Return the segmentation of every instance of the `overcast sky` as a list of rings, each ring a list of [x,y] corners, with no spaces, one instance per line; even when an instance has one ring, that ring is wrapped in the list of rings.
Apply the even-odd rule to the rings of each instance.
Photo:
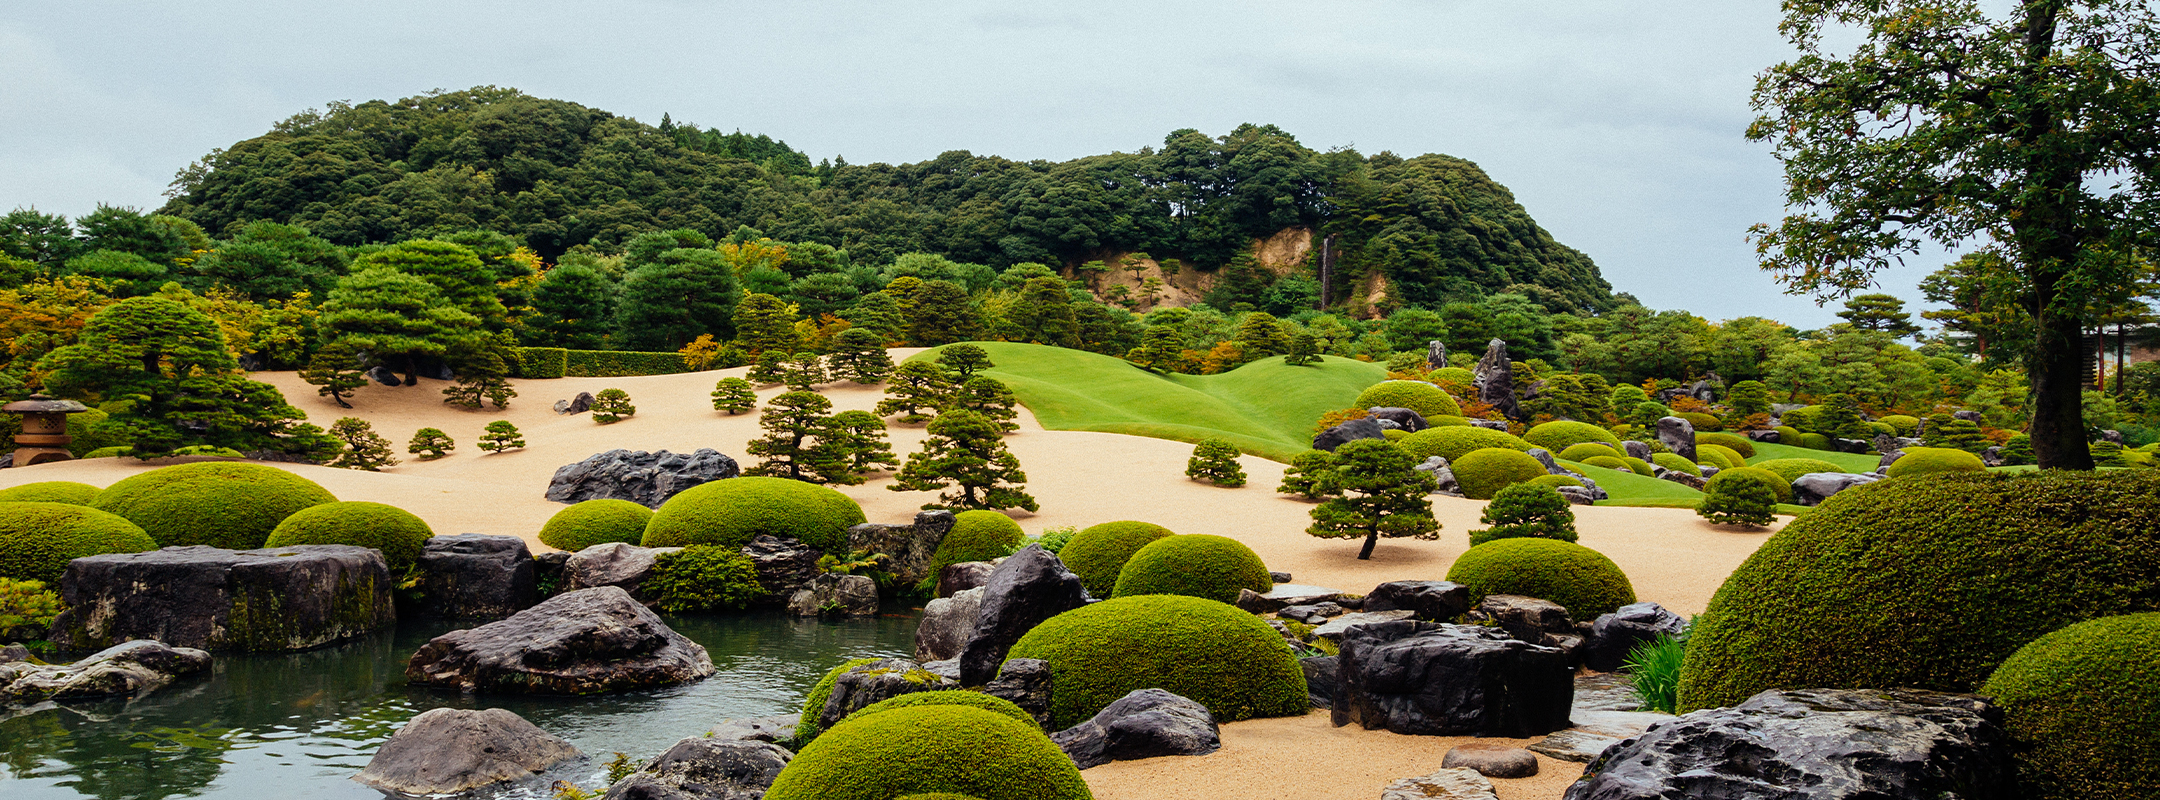
[[[919,161],[949,150],[1054,160],[1158,144],[1169,131],[1189,127],[1217,136],[1243,122],[1276,123],[1313,148],[1450,154],[1478,162],[1560,241],[1590,254],[1613,285],[1658,308],[1684,308],[1717,320],[1755,313],[1807,328],[1834,321],[1831,308],[1781,293],[1744,238],[1748,225],[1780,217],[1781,176],[1767,149],[1742,138],[1754,74],[1792,54],[1776,33],[1777,0],[1614,3],[1610,0],[1343,2],[1063,2],[1041,10],[992,2],[697,2],[693,0],[303,3],[196,0],[187,3],[78,1],[9,8],[0,33],[0,209],[26,205],[75,217],[101,202],[155,208],[175,172],[215,148],[261,134],[276,121],[331,100],[367,101],[493,83],[657,123],[662,113],[706,126],[772,135],[817,159],[843,154],[851,163]],[[1884,288],[1917,305],[1916,281],[1941,263],[1933,256],[1881,277]]]

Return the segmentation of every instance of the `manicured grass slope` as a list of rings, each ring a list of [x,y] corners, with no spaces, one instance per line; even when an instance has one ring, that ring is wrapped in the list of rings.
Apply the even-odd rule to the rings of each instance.
[[[1221,438],[1252,454],[1283,462],[1311,447],[1312,423],[1324,413],[1349,406],[1362,390],[1386,378],[1381,365],[1329,356],[1318,366],[1288,366],[1279,358],[1264,359],[1225,374],[1202,376],[1152,374],[1117,358],[1082,351],[1027,344],[977,342],[997,365],[983,373],[1004,381],[1044,427],[1054,430],[1098,431],[1197,443],[1206,438]],[[914,359],[935,359],[937,350],[917,354]]]

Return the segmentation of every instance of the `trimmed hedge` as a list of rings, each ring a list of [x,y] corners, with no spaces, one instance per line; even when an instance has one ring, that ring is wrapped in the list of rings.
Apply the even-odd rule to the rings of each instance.
[[[1603,457],[1618,459],[1626,456],[1618,447],[1596,442],[1586,442],[1569,446],[1555,456],[1560,460],[1588,463],[1590,458]]]
[[[1529,442],[1502,431],[1472,426],[1434,427],[1414,433],[1397,442],[1398,446],[1421,461],[1434,456],[1444,457],[1451,463],[1472,451],[1488,448],[1499,448],[1526,451],[1534,447]]]
[[[148,533],[160,546],[209,545],[233,550],[259,549],[282,521],[303,509],[338,501],[327,489],[298,475],[268,466],[231,462],[198,462],[154,469],[125,478],[104,489],[92,501],[90,506],[125,517]]]
[[[86,506],[63,503],[14,501],[0,503],[0,578],[41,581],[55,587],[70,560],[99,554],[144,552],[158,549],[158,545],[143,529],[122,517]]]
[[[1472,605],[1493,594],[1514,594],[1544,599],[1564,606],[1574,620],[1590,620],[1637,600],[1631,584],[1619,567],[1602,554],[1577,544],[1547,538],[1508,538],[1475,545],[1458,558],[1445,577],[1470,589]]]
[[[1237,540],[1215,535],[1179,535],[1157,539],[1140,548],[1123,566],[1113,588],[1112,597],[1166,594],[1207,598],[1225,603],[1234,603],[1244,588],[1263,594],[1273,589],[1272,577],[1262,560],[1252,549]]]
[[[1717,445],[1732,450],[1743,459],[1755,457],[1758,453],[1752,441],[1743,436],[1729,433],[1697,431],[1695,438],[1697,445]]]
[[[1408,408],[1429,419],[1436,416],[1462,416],[1462,410],[1454,398],[1434,385],[1418,381],[1391,380],[1381,382],[1364,390],[1351,404],[1356,408],[1391,407]]]
[[[965,690],[938,690],[900,695],[877,702],[857,710],[841,720],[842,724],[870,715],[898,709],[928,706],[967,706],[1000,714],[1031,725],[1037,724],[1033,717],[1010,701],[977,691]]]
[[[68,481],[45,481],[24,484],[0,490],[0,502],[45,502],[87,506],[95,495],[102,491],[99,487],[84,483]]]
[[[1212,600],[1176,595],[1143,595],[1107,600],[1060,614],[1030,630],[1010,650],[1008,657],[1045,659],[1052,672],[1054,726],[1061,730],[1086,720],[1114,701],[1137,689],[1160,688],[1198,702],[1224,723],[1259,717],[1300,716],[1309,711],[1304,673],[1283,637],[1255,615]]]
[[[1621,442],[1610,430],[1588,423],[1566,420],[1557,420],[1538,425],[1526,431],[1522,438],[1532,444],[1558,454],[1578,445],[1589,443],[1603,444],[1617,451]]]
[[[803,749],[782,770],[764,795],[769,800],[885,800],[910,794],[953,793],[985,800],[1091,800],[1092,794],[1073,761],[1032,722],[1023,723],[991,711],[960,705],[925,705],[872,714],[839,724]]]
[[[2057,628],[2099,616],[2160,610],[2160,473],[2043,471],[2022,473],[1951,473],[1877,482],[1846,489],[1770,538],[1725,581],[1690,634],[1680,692],[1684,708],[1724,707],[1774,687],[1874,688],[1905,687],[1969,693],[2015,650]]]
[[[933,556],[925,581],[933,589],[944,568],[952,564],[992,560],[1006,556],[1024,544],[1027,537],[1019,525],[999,511],[979,510],[960,511],[955,516],[954,526],[941,541]]]
[[[1904,455],[1891,464],[1887,473],[1888,477],[1895,478],[1942,473],[1986,471],[1985,464],[1978,456],[1963,450],[1947,448],[1915,447],[1906,449]]]
[[[314,506],[294,513],[279,524],[264,543],[265,548],[301,545],[350,545],[375,549],[381,552],[393,573],[400,573],[418,561],[427,540],[435,535],[427,523],[405,510],[379,503],[359,501],[343,501]]]
[[[1543,464],[1524,452],[1503,448],[1484,448],[1469,453],[1458,459],[1452,459],[1450,466],[1466,498],[1483,500],[1490,499],[1501,489],[1513,484],[1532,480],[1547,473]]]
[[[1176,535],[1171,530],[1155,524],[1136,521],[1113,521],[1092,526],[1075,535],[1058,553],[1060,560],[1080,578],[1090,595],[1097,598],[1108,598],[1114,590],[1120,573],[1131,557],[1145,546],[1157,540]]]
[[[1723,427],[1720,421],[1715,415],[1699,412],[1674,412],[1673,415],[1689,422],[1692,428],[1699,431],[1719,431]]]
[[[1747,466],[1746,457],[1742,454],[1724,446],[1715,444],[1699,444],[1697,448],[1699,456],[1705,453],[1716,453],[1726,464],[1720,468],[1735,468]]]
[[[1805,458],[1782,458],[1763,461],[1750,466],[1772,472],[1785,479],[1789,483],[1806,474],[1823,473],[1842,473],[1846,471],[1839,465],[1822,460]]]
[[[1737,480],[1751,480],[1769,487],[1780,503],[1792,503],[1792,491],[1790,482],[1777,473],[1763,468],[1748,466],[1721,470],[1718,474],[1709,479],[1704,491],[1708,493],[1722,482],[1729,482]]]
[[[1623,459],[1627,464],[1630,470],[1639,475],[1647,477],[1655,477],[1655,472],[1650,463],[1641,459],[1630,456]]]
[[[641,504],[621,499],[594,499],[573,504],[559,511],[546,522],[538,535],[542,543],[559,550],[574,553],[595,545],[612,542],[640,544],[654,512]]]
[[[799,713],[799,722],[794,734],[795,749],[799,751],[818,736],[821,732],[816,723],[840,676],[855,668],[876,662],[881,659],[865,657],[847,660],[825,673],[811,688]]]
[[[1470,369],[1458,367],[1443,367],[1429,371],[1427,377],[1436,383],[1443,382],[1454,383],[1466,387],[1474,386],[1475,380],[1475,373]]]
[[[671,497],[653,514],[640,541],[644,547],[662,547],[707,544],[738,548],[760,534],[797,539],[827,554],[845,554],[848,528],[867,521],[862,509],[855,501],[834,489],[784,478],[738,477],[700,484]]]
[[[2088,620],[2054,631],[2022,647],[1997,668],[1980,690],[2004,710],[2007,726],[2020,747],[2017,758],[2024,796],[2044,800],[2124,799],[2148,797],[2160,783],[2160,685],[2151,674],[2160,661],[2160,613],[2141,613]]]
[[[1650,462],[1658,466],[1662,466],[1669,470],[1681,471],[1690,474],[1699,474],[1698,464],[1674,453],[1654,453]]]
[[[1797,445],[1804,448],[1822,451],[1830,451],[1834,449],[1828,436],[1817,433],[1801,433],[1798,438]]]
[[[1427,418],[1428,425],[1432,427],[1457,426],[1469,426],[1470,422],[1466,417],[1446,415]]]
[[[1802,431],[1789,425],[1780,425],[1773,428],[1780,435],[1779,443],[1787,445],[1799,446],[1799,440],[1802,435]]]
[[[567,373],[567,350],[563,348],[541,347],[520,347],[515,350],[517,357],[514,364],[510,365],[513,371],[512,377],[528,379],[548,379],[565,377]]]
[[[1708,446],[1698,446],[1696,461],[1699,465],[1714,467],[1721,470],[1731,468],[1735,465],[1727,454]]]

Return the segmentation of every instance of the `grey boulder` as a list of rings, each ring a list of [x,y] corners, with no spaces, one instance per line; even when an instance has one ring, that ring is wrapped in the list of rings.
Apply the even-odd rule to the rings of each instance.
[[[567,414],[584,413],[590,410],[597,398],[590,392],[581,392],[569,400],[559,401],[555,404],[554,409],[558,414]]]
[[[1572,654],[1580,647],[1582,640],[1564,607],[1547,600],[1516,595],[1495,594],[1486,597],[1465,615],[1469,622],[1496,626],[1513,638],[1532,644],[1558,648]]]
[[[1372,419],[1393,423],[1397,429],[1412,433],[1424,430],[1430,427],[1428,421],[1418,412],[1412,409],[1392,407],[1372,407],[1368,411]]]
[[[904,659],[883,659],[854,667],[836,678],[827,701],[815,719],[817,731],[827,730],[857,710],[887,699],[913,693],[961,688],[958,683],[925,669],[919,663]]]
[[[1695,433],[1692,423],[1680,417],[1668,416],[1659,419],[1656,424],[1656,431],[1659,442],[1671,452],[1691,461],[1697,461]]]
[[[1054,678],[1047,662],[1039,659],[1016,658],[1007,660],[1000,668],[999,675],[981,688],[984,693],[1012,702],[1035,719],[1037,725],[1048,731],[1052,723],[1051,697],[1054,684]]]
[[[1492,628],[1405,621],[1354,626],[1341,637],[1338,656],[1339,684],[1331,714],[1335,727],[1358,724],[1367,729],[1414,735],[1532,737],[1567,728],[1574,684],[1568,658],[1561,650],[1522,642]]]
[[[535,561],[521,537],[505,535],[461,534],[431,537],[417,563],[419,598],[417,609],[419,615],[442,618],[502,618],[538,603]]]
[[[826,573],[818,576],[791,595],[787,602],[788,613],[795,616],[819,616],[860,617],[877,615],[879,607],[877,584],[869,576]]]
[[[1057,557],[1033,543],[1008,558],[994,570],[981,601],[975,633],[960,655],[962,684],[981,685],[993,678],[1010,648],[1027,632],[1053,616],[1086,605],[1086,592],[1080,580]]]
[[[1793,502],[1805,506],[1814,506],[1834,495],[1852,487],[1881,480],[1882,475],[1861,473],[1809,473],[1792,480]]]
[[[759,800],[794,755],[787,749],[767,742],[699,736],[683,739],[636,772],[611,786],[602,800]]]
[[[656,615],[620,588],[610,586],[567,592],[503,620],[444,634],[429,641],[410,658],[405,673],[408,684],[453,687],[464,691],[580,695],[677,684],[710,676],[715,671],[706,649],[668,628]]]
[[[926,604],[915,635],[915,658],[922,662],[944,661],[958,658],[974,635],[984,589],[976,588],[959,592],[949,597],[936,598]]]
[[[192,648],[176,648],[145,639],[118,644],[68,665],[46,665],[29,661],[26,649],[19,658],[0,658],[0,704],[28,704],[43,701],[115,696],[137,697],[163,687],[180,678],[209,668],[212,659],[206,651]]]
[[[1497,796],[1491,782],[1472,768],[1443,768],[1430,775],[1399,780],[1392,783],[1383,790],[1380,800],[1496,800]]]
[[[1113,761],[1170,756],[1197,756],[1215,752],[1220,746],[1219,729],[1210,712],[1197,702],[1160,689],[1140,689],[1112,702],[1088,721],[1051,735],[1053,739],[1082,770]]]
[[[1389,582],[1378,585],[1364,598],[1363,611],[1410,610],[1417,619],[1429,621],[1452,621],[1469,610],[1469,587],[1449,581],[1407,580]]]
[[[607,542],[588,547],[570,556],[564,565],[562,586],[569,591],[606,587],[620,588],[641,602],[650,602],[654,599],[643,588],[644,583],[651,578],[658,556],[681,548],[648,548],[620,542]]]
[[[380,790],[408,795],[427,795],[457,793],[532,776],[581,753],[566,741],[546,732],[511,711],[497,708],[481,710],[438,708],[416,715],[380,746],[369,763],[353,780]]]
[[[889,559],[884,568],[901,585],[911,586],[933,577],[929,572],[937,549],[954,525],[957,517],[949,510],[920,511],[909,525],[896,525],[865,523],[851,527],[848,532],[847,548],[852,552],[866,552],[884,555]]]
[[[1335,701],[1335,696],[1339,683],[1339,668],[1336,656],[1315,656],[1298,659],[1307,684],[1309,704],[1315,709],[1331,709]]]
[[[1647,462],[1651,460],[1653,453],[1647,442],[1627,440],[1622,442],[1625,455],[1634,458]]]
[[[136,553],[99,555],[72,560],[60,581],[60,595],[68,607],[52,625],[51,641],[65,651],[97,650],[132,639],[152,639],[175,647],[262,652],[303,650],[372,632],[395,623],[394,582],[379,550],[343,545],[308,545],[237,552],[199,545]]]
[[[766,593],[754,604],[761,605],[776,605],[784,603],[798,591],[822,573],[816,565],[822,553],[796,539],[760,534],[741,548],[741,552],[750,560],[757,573],[757,581]]]
[[[1342,445],[1354,440],[1367,439],[1385,439],[1384,430],[1377,419],[1361,418],[1343,423],[1327,429],[1316,436],[1313,441],[1313,449],[1333,452]]]
[[[1489,340],[1486,352],[1477,363],[1473,371],[1474,381],[1480,401],[1489,405],[1509,419],[1524,419],[1512,381],[1512,364],[1505,341],[1498,338]]]
[[[1685,619],[1656,603],[1645,601],[1622,606],[1614,612],[1602,615],[1593,621],[1590,632],[1583,644],[1583,661],[1589,669],[1601,672],[1616,672],[1623,666],[1630,652],[1638,645],[1655,640],[1660,635],[1678,637],[1686,632],[1687,623]]]
[[[1514,779],[1535,776],[1541,769],[1535,754],[1526,749],[1505,745],[1481,743],[1466,743],[1450,749],[1444,757],[1442,763],[1443,768],[1464,768],[1471,769],[1488,778]]]
[[[553,474],[545,494],[546,499],[563,503],[575,503],[593,499],[621,499],[656,508],[681,491],[712,481],[737,477],[741,470],[734,459],[709,448],[702,448],[689,454],[677,454],[664,450],[651,452],[617,449],[593,455],[581,461],[561,467]]]
[[[995,563],[985,561],[951,564],[942,569],[937,579],[935,597],[949,597],[959,592],[985,586],[995,568]]]

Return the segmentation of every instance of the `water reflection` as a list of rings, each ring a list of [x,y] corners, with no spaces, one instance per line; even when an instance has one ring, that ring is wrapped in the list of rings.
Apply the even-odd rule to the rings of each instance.
[[[432,707],[507,708],[596,756],[621,751],[643,759],[724,719],[791,712],[813,682],[836,662],[852,657],[904,655],[912,651],[913,615],[840,622],[795,619],[773,614],[668,618],[675,630],[708,648],[719,672],[713,678],[691,685],[589,698],[477,696],[403,685],[404,660],[426,640],[461,625],[417,622],[333,648],[276,656],[221,655],[211,671],[139,700],[37,706],[0,720],[0,798],[154,800],[179,797],[375,800],[381,796],[347,779],[365,765],[377,745],[413,716]]]

